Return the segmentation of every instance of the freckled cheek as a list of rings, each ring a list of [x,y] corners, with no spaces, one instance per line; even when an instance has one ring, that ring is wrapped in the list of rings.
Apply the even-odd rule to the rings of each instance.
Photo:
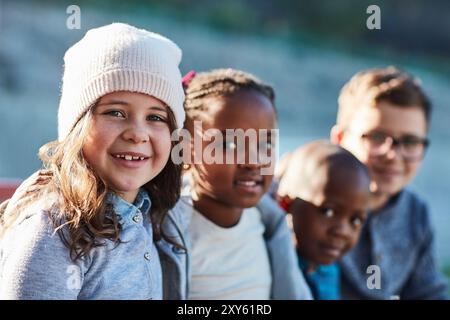
[[[121,130],[120,126],[114,125],[109,124],[101,121],[95,121],[91,126],[89,133],[86,140],[86,144],[90,143],[89,144],[93,146],[97,149],[104,149],[112,143],[120,134]]]
[[[168,128],[167,128],[159,130],[155,130],[151,136],[152,146],[155,154],[166,160],[170,157],[171,149],[171,137],[170,132]]]
[[[101,136],[96,134],[96,132],[91,132],[86,138],[82,149],[83,155],[86,160],[91,166],[95,167],[100,161],[101,156],[105,152],[102,152],[105,148],[106,143]]]

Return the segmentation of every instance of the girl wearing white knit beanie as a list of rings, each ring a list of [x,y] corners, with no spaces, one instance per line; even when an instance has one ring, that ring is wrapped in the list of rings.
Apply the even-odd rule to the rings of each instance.
[[[47,171],[31,178],[42,185],[34,191],[15,196],[2,215],[0,237],[0,299],[181,299],[186,297],[186,247],[182,236],[183,220],[168,211],[179,199],[181,168],[169,159],[172,147],[171,132],[183,125],[185,115],[183,109],[184,96],[179,68],[182,53],[176,44],[163,36],[120,23],[115,23],[88,31],[84,37],[66,52],[61,97],[58,115],[58,140],[44,145],[39,154]]]

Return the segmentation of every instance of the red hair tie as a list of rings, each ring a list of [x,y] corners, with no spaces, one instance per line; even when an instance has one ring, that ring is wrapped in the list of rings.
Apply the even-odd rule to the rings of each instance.
[[[182,84],[184,88],[188,88],[187,87],[193,78],[195,77],[196,73],[194,70],[190,70],[182,79]]]
[[[279,199],[278,203],[281,208],[286,212],[288,212],[291,202],[291,201],[288,200],[288,197],[283,197]]]

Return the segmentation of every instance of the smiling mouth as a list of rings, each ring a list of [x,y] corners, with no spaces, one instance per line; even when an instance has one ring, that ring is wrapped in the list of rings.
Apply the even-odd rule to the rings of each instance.
[[[402,173],[398,171],[390,170],[374,170],[374,173],[379,176],[388,178],[392,178],[400,176]]]
[[[245,179],[238,179],[240,180],[235,180],[234,184],[238,191],[239,192],[254,194],[258,194],[262,191],[263,187],[263,180]]]
[[[112,154],[113,157],[117,159],[120,159],[128,161],[141,161],[146,160],[150,157],[144,156],[146,155],[136,154],[119,153],[115,154]]]
[[[240,186],[249,187],[254,187],[262,184],[262,182],[253,180],[237,180],[236,183],[236,185]]]
[[[338,258],[340,257],[343,251],[343,248],[331,245],[321,245],[321,250],[326,254],[333,257]]]

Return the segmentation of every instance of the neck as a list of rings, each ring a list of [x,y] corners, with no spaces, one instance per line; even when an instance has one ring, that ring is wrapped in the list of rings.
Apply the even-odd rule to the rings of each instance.
[[[228,228],[236,225],[239,221],[243,211],[243,208],[231,207],[212,198],[206,195],[200,195],[197,197],[193,197],[194,208],[204,216],[217,225],[221,227]]]
[[[120,197],[126,201],[131,204],[133,204],[136,199],[139,189],[137,190],[126,192],[117,192],[117,193]]]
[[[301,254],[300,250],[297,245],[297,254],[300,258],[302,262],[304,269],[305,267],[304,272],[306,272],[308,274],[313,273],[316,271],[318,264],[315,263],[310,260],[305,258],[304,255]]]
[[[317,267],[317,265],[311,262],[310,262],[307,267],[306,271],[309,275],[309,273],[314,273],[316,271]]]
[[[373,211],[375,211],[379,209],[385,205],[388,201],[390,197],[390,195],[383,193],[372,193],[370,199],[370,209]]]

